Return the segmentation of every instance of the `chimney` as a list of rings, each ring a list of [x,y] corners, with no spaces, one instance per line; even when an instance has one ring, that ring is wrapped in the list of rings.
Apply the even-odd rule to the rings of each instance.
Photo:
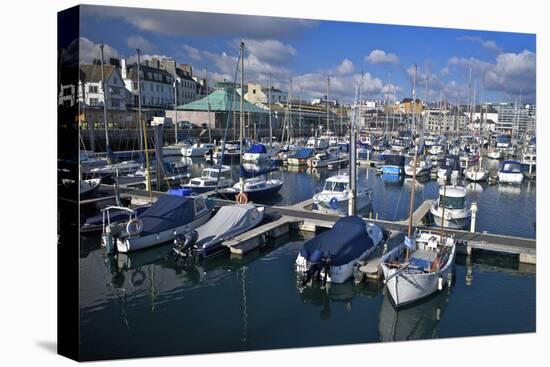
[[[121,67],[121,73],[122,79],[127,79],[127,72],[126,65],[126,61],[125,59],[121,59],[120,65]]]

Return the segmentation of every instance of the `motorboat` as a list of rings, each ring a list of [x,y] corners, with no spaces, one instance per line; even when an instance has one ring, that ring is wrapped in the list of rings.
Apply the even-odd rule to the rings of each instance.
[[[327,178],[324,186],[322,190],[314,195],[312,209],[313,211],[327,214],[340,215],[347,215],[350,197],[349,184],[349,176],[346,174],[342,175],[338,175]],[[356,207],[357,211],[364,211],[370,208],[372,204],[372,189],[358,189],[356,195]]]
[[[432,167],[432,163],[430,159],[421,159],[423,160],[418,160],[416,163],[416,176],[419,177],[423,176],[427,176],[431,174]],[[408,176],[413,176],[414,172],[414,168],[413,166],[414,162],[415,161],[411,160],[405,165],[405,174]]]
[[[368,259],[383,242],[385,236],[381,228],[374,224],[366,222],[358,216],[347,216],[338,220],[331,229],[324,232],[305,242],[298,255],[295,262],[296,271],[305,286],[311,279],[318,278],[333,283],[343,283],[352,277],[354,268],[359,265],[359,261]]]
[[[247,151],[243,153],[243,161],[246,162],[259,162],[268,159],[270,156],[266,147],[264,144],[253,144]]]
[[[178,156],[182,155],[182,149],[185,148],[191,148],[193,144],[189,142],[185,141],[181,141],[174,144],[163,146],[162,151],[164,156]]]
[[[372,223],[367,223],[357,216],[347,216],[337,221],[331,229],[304,243],[297,257],[295,264],[297,273],[303,287],[312,279],[323,280],[322,282],[343,283],[352,277],[358,266],[372,255],[384,241],[386,237],[381,228]]]
[[[292,154],[287,156],[287,164],[290,166],[306,166],[308,161],[311,157],[313,157],[315,150],[311,148],[303,148],[299,150]]]
[[[329,144],[328,139],[322,138],[320,138],[310,137],[306,143],[306,148],[315,149],[325,149],[329,148]]]
[[[523,182],[524,176],[522,172],[521,163],[517,161],[513,160],[507,160],[502,163],[501,167],[498,172],[498,180],[500,183],[511,184],[520,184]]]
[[[487,157],[491,159],[497,159],[495,160],[501,159],[502,155],[501,156],[501,152],[499,149],[493,148],[487,152]]]
[[[211,216],[212,212],[213,204],[212,200],[206,200],[201,196],[184,197],[169,195],[162,196],[147,209],[137,217],[123,223],[107,225],[104,232],[109,233],[113,236],[116,241],[116,245],[118,252],[126,253],[154,246],[174,239],[176,235],[190,231],[206,223]]]
[[[186,184],[182,186],[185,188],[191,189],[197,193],[202,193],[218,189],[228,188],[232,186],[233,182],[231,175],[231,167],[223,165],[210,167],[203,169],[201,176],[193,178]]]
[[[325,150],[326,151],[321,151],[317,153],[307,161],[307,166],[313,168],[317,168],[326,167],[335,162],[345,159],[347,157],[340,156],[337,152]]]
[[[536,151],[532,150],[527,150],[529,151],[524,152],[522,156],[521,162],[523,174],[528,178],[534,178],[536,175]]]
[[[448,178],[455,179],[460,176],[460,161],[458,156],[452,155],[447,155],[438,170],[437,175],[438,178]]]
[[[210,143],[206,143],[198,144],[200,143],[196,143],[191,146],[192,147],[186,146],[185,146],[181,148],[181,154],[185,157],[200,157],[204,156],[207,152],[212,151],[214,151],[216,147],[215,144]]]
[[[227,248],[221,244],[227,240],[250,230],[260,224],[263,219],[264,211],[264,207],[257,207],[251,204],[235,204],[221,207],[215,215],[206,223],[197,228],[193,231],[188,232],[185,236],[179,236],[174,242],[174,251],[178,256],[198,258],[203,258],[217,254]]]
[[[405,155],[397,154],[389,152],[384,152],[381,158],[384,162],[381,168],[381,173],[387,175],[400,175],[404,174],[405,170]]]
[[[141,215],[144,211],[150,207],[150,203],[130,209],[126,207],[110,206],[101,210],[98,214],[92,216],[85,219],[80,228],[80,233],[84,235],[94,234],[103,231],[105,223],[110,224],[118,223],[123,221],[127,222],[131,219],[130,214],[134,214],[137,216]]]
[[[244,180],[244,192],[247,196],[248,200],[256,202],[262,200],[267,199],[278,193],[283,185],[283,181],[279,179],[268,179],[260,177],[252,177]],[[236,200],[237,195],[241,192],[240,183],[238,182],[229,188],[220,190],[220,195],[231,200]]]
[[[399,308],[421,300],[438,291],[442,290],[452,276],[453,269],[456,253],[456,245],[453,237],[427,231],[416,232],[411,238],[406,236],[404,242],[384,255],[381,260],[381,266],[384,276],[384,281],[387,293],[394,307]]]
[[[443,219],[443,226],[448,228],[463,229],[470,223],[471,216],[471,212],[467,207],[467,199],[466,201],[467,190],[461,186],[452,186],[448,187],[440,187],[439,192],[439,198],[431,205],[430,212],[433,216],[435,225],[440,226]]]

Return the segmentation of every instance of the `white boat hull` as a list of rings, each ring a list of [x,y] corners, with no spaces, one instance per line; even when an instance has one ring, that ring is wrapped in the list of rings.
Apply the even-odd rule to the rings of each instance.
[[[471,181],[477,182],[486,180],[487,178],[487,171],[483,169],[478,169],[480,170],[467,170],[465,173],[466,178]]]
[[[524,176],[522,173],[509,173],[499,172],[498,174],[498,178],[500,183],[516,184],[520,184],[523,182]]]
[[[194,221],[178,227],[153,234],[142,236],[131,237],[123,240],[117,239],[117,248],[118,252],[125,253],[136,251],[157,245],[174,239],[177,234],[186,233],[206,223],[211,218],[211,211],[209,211],[202,215]]]
[[[430,273],[412,273],[404,271],[394,276],[396,269],[390,269],[384,264],[382,264],[385,279],[390,279],[386,281],[386,286],[391,300],[396,307],[400,307],[414,302],[424,298],[438,291],[439,287],[440,277],[443,285],[447,284],[447,278],[452,275],[452,267],[456,252],[456,248],[454,245],[446,265],[440,269]]]
[[[313,211],[320,213],[334,215],[348,215],[349,199],[347,196],[331,196],[337,198],[338,202],[338,207],[333,209],[330,205],[328,197],[330,194],[326,195],[321,193],[314,196],[313,201],[314,206]],[[357,194],[356,207],[357,211],[361,211],[369,208],[372,204],[371,199],[367,192]],[[325,195],[327,198],[324,198]]]

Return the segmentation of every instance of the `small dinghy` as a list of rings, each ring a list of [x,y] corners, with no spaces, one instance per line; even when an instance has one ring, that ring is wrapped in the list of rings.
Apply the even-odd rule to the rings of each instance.
[[[202,196],[186,197],[180,197],[172,195],[166,195],[161,197],[146,210],[137,218],[131,220],[114,226],[109,226],[108,230],[116,240],[117,250],[123,253],[134,251],[150,247],[165,242],[173,240],[175,236],[181,233],[185,233],[198,227],[207,222],[212,213],[212,202],[206,202]]]
[[[296,260],[296,271],[303,279],[302,284],[306,284],[311,279],[316,276],[332,283],[343,283],[353,275],[353,269],[359,261],[368,258],[384,240],[384,235],[381,229],[373,223],[367,223],[357,216],[348,216],[338,220],[331,229],[320,234],[305,243],[300,251]]]
[[[174,242],[174,252],[179,256],[201,258],[207,257],[218,253],[224,249],[221,242],[248,231],[260,224],[263,219],[264,207],[256,207],[251,204],[237,204],[237,205],[222,206],[213,218],[205,224],[188,233],[184,236],[177,236]]]

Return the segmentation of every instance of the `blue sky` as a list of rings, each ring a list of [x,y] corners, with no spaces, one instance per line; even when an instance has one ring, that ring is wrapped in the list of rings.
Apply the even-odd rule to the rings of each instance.
[[[245,62],[245,80],[267,84],[270,73],[275,86],[287,90],[289,78],[293,80],[293,93],[298,95],[300,87],[306,97],[319,97],[325,95],[327,77],[331,78],[330,96],[350,103],[354,97],[356,84],[362,79],[362,93],[367,98],[390,98],[395,93],[398,99],[411,96],[413,65],[417,64],[417,96],[424,99],[426,79],[428,75],[429,100],[438,100],[442,95],[452,102],[465,102],[468,92],[468,76],[470,67],[476,87],[477,101],[513,101],[521,95],[523,102],[533,102],[536,95],[536,40],[533,34],[525,34],[359,23],[201,13],[127,8],[83,6],[81,14],[81,58],[85,63],[97,53],[97,44],[104,43],[107,54],[134,59],[136,47],[140,47],[145,58],[155,55],[173,57],[180,63],[191,63],[195,74],[204,75],[207,66],[210,80],[233,79],[237,58],[239,40],[244,39],[247,47]]]

